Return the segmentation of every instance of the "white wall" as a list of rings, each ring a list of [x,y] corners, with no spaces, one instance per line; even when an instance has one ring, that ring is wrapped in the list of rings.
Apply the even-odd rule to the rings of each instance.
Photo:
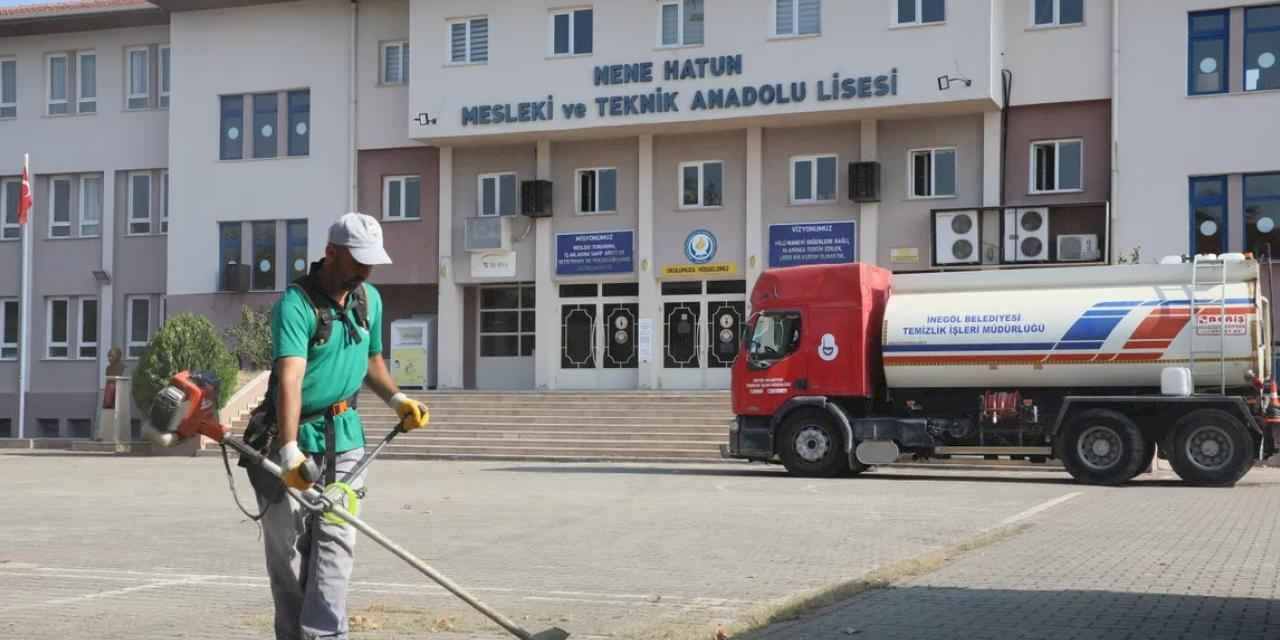
[[[317,259],[324,248],[327,225],[350,208],[349,72],[350,4],[336,0],[321,0],[317,2],[278,4],[236,9],[172,14],[175,69],[171,156],[173,205],[168,268],[168,294],[175,295],[212,292],[217,281],[218,220],[309,218],[309,256]],[[278,91],[299,88],[310,88],[310,156],[219,161],[220,95]]]
[[[721,120],[725,118],[881,109],[910,104],[935,104],[992,99],[991,3],[951,2],[946,24],[911,28],[891,28],[893,1],[824,2],[821,37],[770,39],[770,1],[707,0],[705,11],[705,46],[666,49],[658,48],[658,3],[623,0],[601,0],[594,4],[594,55],[562,59],[549,59],[549,9],[562,4],[549,0],[514,3],[495,0],[412,0],[410,19],[414,54],[409,113],[426,112],[439,120],[432,126],[407,125],[409,136],[440,141],[452,137]],[[805,81],[808,99],[801,103],[722,110],[689,111],[694,92],[699,89],[754,86]],[[484,14],[489,16],[489,63],[457,66],[447,64],[447,19]],[[554,120],[462,127],[463,106],[545,100],[553,95]],[[833,72],[845,77],[886,74],[898,70],[898,95],[819,102],[815,95],[818,80],[830,84]],[[658,88],[678,92],[679,112],[601,118],[597,110],[596,97],[651,93]],[[677,80],[663,79],[663,61],[742,54],[742,76]],[[655,76],[653,82],[595,86],[593,68],[601,65],[653,62]],[[941,74],[964,75],[973,79],[972,87],[957,85],[941,93],[935,80]],[[582,102],[588,107],[586,118],[566,120],[560,105]],[[936,54],[944,46],[948,55]]]
[[[360,149],[378,149],[410,146],[419,144],[408,139],[405,133],[405,126],[409,118],[409,84],[382,84],[381,45],[389,41],[409,40],[409,0],[364,0],[358,4],[359,16],[358,36],[359,42],[357,67],[359,95],[357,122],[357,144]]]
[[[1092,100],[1109,98],[1111,93],[1112,0],[1084,0],[1084,24],[1053,27],[1035,27],[1031,0],[1004,0],[1005,52],[1004,65],[1014,73],[1011,102],[1016,105]]]
[[[1114,246],[1117,255],[1141,244],[1143,261],[1189,251],[1189,176],[1251,172],[1280,171],[1280,124],[1275,114],[1280,113],[1280,91],[1187,97],[1187,12],[1221,7],[1212,0],[1162,0],[1158,2],[1121,2],[1120,92],[1115,103],[1117,114],[1118,173],[1114,190]],[[1231,248],[1241,248],[1240,220],[1232,220]],[[1232,74],[1243,74],[1239,55],[1229,59]],[[1237,5],[1268,4],[1263,2],[1242,2]],[[1229,205],[1239,211],[1239,201]]]

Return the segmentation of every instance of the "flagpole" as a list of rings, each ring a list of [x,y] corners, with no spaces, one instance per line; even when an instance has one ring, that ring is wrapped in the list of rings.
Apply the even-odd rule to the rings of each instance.
[[[25,437],[27,395],[29,390],[30,364],[30,355],[31,347],[34,343],[30,330],[30,320],[33,304],[31,297],[31,276],[32,246],[35,240],[34,235],[35,225],[28,215],[23,232],[21,300],[20,305],[22,314],[20,327],[19,406],[17,438]],[[24,180],[30,184],[29,192],[34,201],[34,182],[29,167],[29,154],[24,154]]]

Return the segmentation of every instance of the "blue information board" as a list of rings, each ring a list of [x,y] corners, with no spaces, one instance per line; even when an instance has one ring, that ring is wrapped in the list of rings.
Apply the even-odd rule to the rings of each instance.
[[[556,275],[580,275],[630,273],[634,271],[633,249],[634,245],[634,232],[630,230],[581,233],[556,234]]]
[[[854,262],[855,256],[855,223],[851,221],[836,222],[821,222],[769,225],[769,267],[785,267],[818,264],[828,264]]]

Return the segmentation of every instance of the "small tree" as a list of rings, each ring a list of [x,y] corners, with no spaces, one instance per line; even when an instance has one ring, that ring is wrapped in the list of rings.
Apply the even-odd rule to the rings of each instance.
[[[213,323],[205,317],[184,312],[169,318],[158,333],[152,338],[133,375],[133,398],[136,406],[145,412],[160,389],[164,387],[175,373],[185,370],[213,372],[219,382],[218,408],[222,408],[235,390],[238,368],[234,358],[226,347]]]
[[[247,305],[242,307],[242,313],[238,322],[225,333],[234,346],[234,354],[242,367],[246,365],[254,370],[263,370],[270,367],[272,360],[272,335],[270,313],[268,309],[255,309]]]

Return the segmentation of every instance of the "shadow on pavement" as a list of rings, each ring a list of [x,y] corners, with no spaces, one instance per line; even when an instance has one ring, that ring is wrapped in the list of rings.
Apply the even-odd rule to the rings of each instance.
[[[760,631],[734,636],[734,640],[788,640],[802,638],[852,638],[870,640],[878,638],[1044,640],[1076,638],[1113,639],[1206,640],[1210,639],[1257,640],[1280,637],[1280,599],[1102,591],[1032,591],[938,587],[902,587],[871,591],[798,620],[776,623]]]

